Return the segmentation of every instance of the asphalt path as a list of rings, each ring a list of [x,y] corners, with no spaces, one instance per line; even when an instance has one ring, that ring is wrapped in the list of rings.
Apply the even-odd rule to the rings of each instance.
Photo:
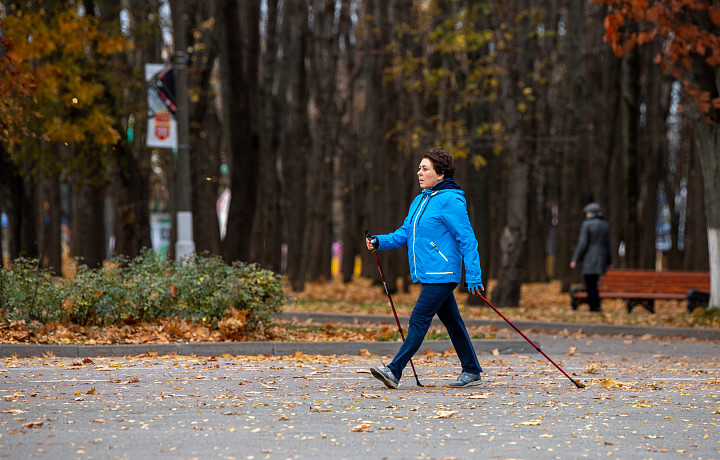
[[[417,386],[409,366],[398,390],[389,390],[369,375],[368,367],[391,357],[342,354],[245,355],[189,356],[153,352],[123,357],[20,357],[0,358],[0,458],[97,459],[152,459],[427,458],[540,459],[608,458],[625,459],[720,459],[720,342],[691,339],[642,339],[635,337],[537,334],[533,337],[553,360],[588,387],[579,390],[538,352],[484,352],[478,356],[485,371],[483,386],[460,389],[446,387],[460,372],[453,351],[428,351],[414,359],[423,388]]]

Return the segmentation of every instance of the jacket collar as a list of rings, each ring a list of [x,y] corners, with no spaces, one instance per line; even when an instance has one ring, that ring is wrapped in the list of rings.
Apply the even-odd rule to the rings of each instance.
[[[453,178],[445,178],[437,184],[432,188],[428,190],[423,190],[423,193],[426,194],[435,195],[438,191],[445,190],[461,190],[461,187],[455,182]]]

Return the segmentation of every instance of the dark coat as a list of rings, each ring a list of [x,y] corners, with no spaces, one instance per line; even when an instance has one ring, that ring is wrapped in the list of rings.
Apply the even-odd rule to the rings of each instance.
[[[582,224],[578,243],[573,256],[572,261],[578,263],[582,275],[600,275],[605,273],[607,269],[612,263],[612,257],[610,247],[610,227],[608,222],[598,216],[594,216],[585,220]]]

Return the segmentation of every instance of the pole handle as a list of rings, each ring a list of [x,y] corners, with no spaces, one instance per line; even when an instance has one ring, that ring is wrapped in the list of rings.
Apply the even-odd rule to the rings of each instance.
[[[365,230],[365,235],[367,239],[371,239],[372,241],[372,234],[371,236],[368,230]],[[375,247],[373,243],[373,247],[372,252],[375,253],[377,249]]]

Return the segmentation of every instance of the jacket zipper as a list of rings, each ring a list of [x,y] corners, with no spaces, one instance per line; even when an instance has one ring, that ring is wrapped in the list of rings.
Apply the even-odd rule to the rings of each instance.
[[[449,261],[447,258],[439,249],[434,243],[434,242],[431,241],[430,243],[435,250],[441,255],[443,259],[447,262]]]
[[[413,262],[415,273],[415,277],[418,278],[417,273],[416,248],[415,250],[416,233],[416,229],[417,223],[422,213],[418,213],[413,223]],[[419,205],[418,210],[421,209],[426,198],[424,195]]]

